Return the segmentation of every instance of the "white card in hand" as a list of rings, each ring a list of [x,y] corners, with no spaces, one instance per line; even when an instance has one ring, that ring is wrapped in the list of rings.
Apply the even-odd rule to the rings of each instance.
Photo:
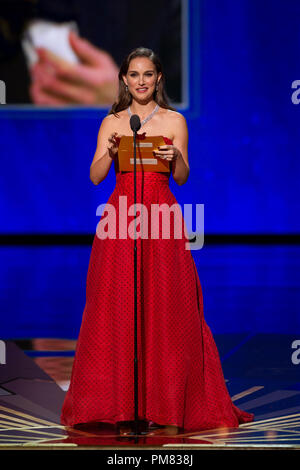
[[[69,43],[68,35],[71,30],[79,34],[77,25],[75,21],[64,23],[58,23],[37,19],[39,20],[32,20],[29,24],[23,35],[22,41],[22,45],[26,58],[28,66],[30,67],[38,60],[38,56],[35,50],[36,47],[42,47],[47,49],[68,62],[75,63],[79,62],[78,58]]]

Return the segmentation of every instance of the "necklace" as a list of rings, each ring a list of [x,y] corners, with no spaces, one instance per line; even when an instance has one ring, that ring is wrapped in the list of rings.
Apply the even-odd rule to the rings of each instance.
[[[159,107],[159,105],[157,104],[153,111],[142,121],[141,122],[141,127],[152,118],[154,114],[158,111]],[[131,118],[132,114],[132,113],[130,109],[130,105],[127,109],[128,113]]]

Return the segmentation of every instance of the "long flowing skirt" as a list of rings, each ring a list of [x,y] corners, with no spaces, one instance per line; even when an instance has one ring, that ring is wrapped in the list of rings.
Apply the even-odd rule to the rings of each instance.
[[[159,238],[153,239],[149,227],[148,238],[137,238],[137,290],[138,294],[137,317],[138,345],[138,418],[160,424],[174,424],[188,431],[211,429],[222,427],[237,427],[241,423],[253,421],[254,415],[241,410],[232,403],[225,383],[218,351],[211,332],[204,318],[202,289],[192,254],[186,247],[187,240],[184,236],[176,239],[171,228],[169,239],[162,236],[162,219],[160,219]],[[130,172],[117,172],[116,185],[107,203],[115,207],[116,219],[116,238],[103,238],[98,224],[92,247],[87,277],[85,306],[73,364],[70,386],[65,398],[61,414],[61,424],[71,425],[96,421],[114,423],[125,420],[134,420],[134,237],[120,236],[124,227],[133,229],[134,213],[130,216],[119,205],[126,195],[127,209],[134,203],[134,175]],[[141,202],[149,211],[143,220],[144,234],[147,220],[151,226],[151,205],[167,203],[169,207],[178,202],[169,187],[169,177],[166,173],[137,172],[137,202]],[[107,218],[107,213],[103,213],[101,219]],[[174,220],[171,213],[170,226]],[[182,228],[185,223],[182,216]]]

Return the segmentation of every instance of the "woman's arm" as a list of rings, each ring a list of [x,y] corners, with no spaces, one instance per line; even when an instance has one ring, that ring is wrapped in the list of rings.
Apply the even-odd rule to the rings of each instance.
[[[171,162],[172,168],[172,174],[174,179],[178,185],[183,185],[187,181],[189,174],[190,170],[188,160],[188,130],[185,118],[180,113],[176,113],[176,119],[174,119],[174,135],[173,144],[176,149],[177,157]]]
[[[183,185],[187,180],[189,175],[188,150],[188,132],[185,117],[179,113],[175,112],[174,113],[170,121],[170,128],[174,134],[173,145],[163,145],[158,147],[158,150],[154,150],[154,155],[167,160],[170,161],[172,174],[174,179],[178,185]]]
[[[105,179],[108,173],[111,166],[113,160],[117,152],[117,145],[112,143],[111,139],[113,136],[111,122],[112,124],[112,114],[104,118],[101,124],[98,134],[97,143],[97,147],[90,168],[90,178],[93,183],[97,185]]]

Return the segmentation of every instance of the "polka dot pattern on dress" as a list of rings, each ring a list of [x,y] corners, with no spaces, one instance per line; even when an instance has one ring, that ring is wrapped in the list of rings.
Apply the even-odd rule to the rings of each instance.
[[[204,318],[202,289],[191,251],[186,249],[187,240],[183,237],[176,239],[171,229],[170,239],[162,239],[162,228],[160,223],[158,239],[137,239],[138,290],[138,418],[161,424],[174,424],[188,431],[213,429],[221,427],[237,427],[241,423],[253,421],[254,415],[241,410],[232,403],[225,383],[218,351],[211,332]],[[70,383],[61,412],[61,424],[71,426],[81,423],[96,422],[116,423],[125,420],[134,420],[134,240],[130,238],[100,239],[95,233],[88,269],[86,287],[86,301],[76,348]],[[169,187],[169,173],[137,172],[137,202],[141,202],[147,207],[149,227],[151,222],[151,203],[172,205],[177,202]],[[117,211],[117,232],[125,214],[119,214],[119,195],[127,196],[127,207],[134,203],[134,172],[117,172],[116,185],[108,201]],[[128,216],[128,225],[135,217]],[[182,230],[184,230],[184,221],[181,215]],[[172,142],[165,138],[166,144]]]

